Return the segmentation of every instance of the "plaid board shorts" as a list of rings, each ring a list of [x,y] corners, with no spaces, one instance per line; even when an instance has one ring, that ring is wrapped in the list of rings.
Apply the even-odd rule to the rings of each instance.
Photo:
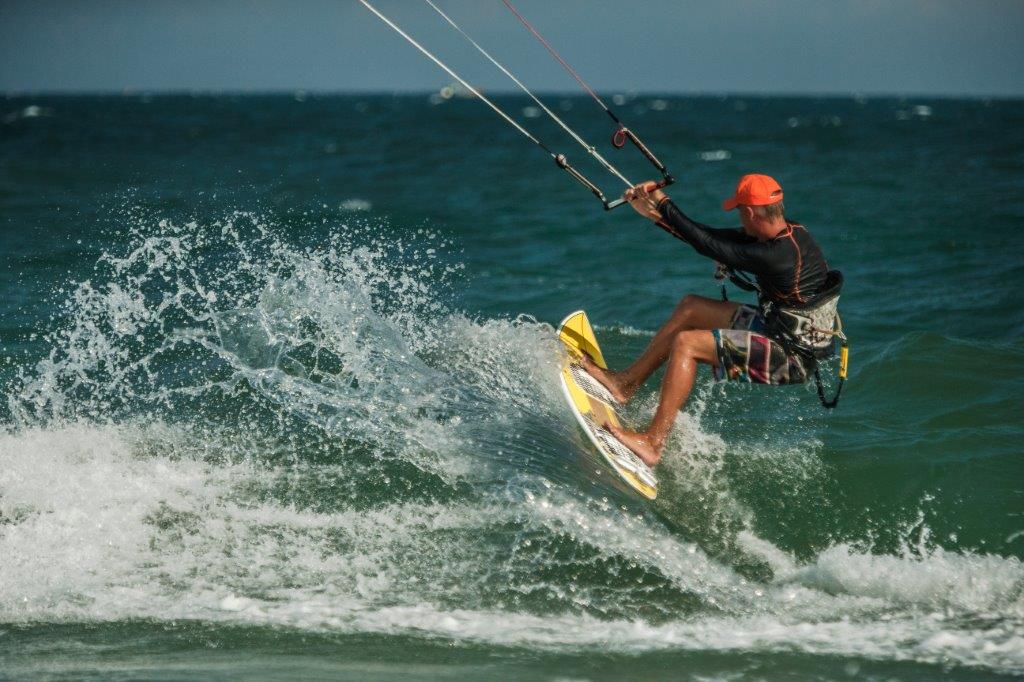
[[[787,354],[779,343],[764,335],[765,321],[758,307],[744,304],[739,306],[732,319],[730,329],[716,329],[712,331],[716,343],[718,363],[714,370],[716,380],[732,380],[774,385],[804,383],[808,378],[808,370],[800,357]]]

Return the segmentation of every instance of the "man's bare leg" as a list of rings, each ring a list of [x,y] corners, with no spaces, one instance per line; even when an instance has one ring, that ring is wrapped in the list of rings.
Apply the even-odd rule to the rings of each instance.
[[[619,372],[603,369],[586,356],[581,361],[583,368],[605,386],[616,400],[621,403],[627,402],[643,384],[668,358],[674,338],[683,330],[728,328],[739,303],[717,300],[691,294],[682,298],[667,321],[661,327],[642,354],[627,368]]]
[[[647,430],[638,432],[606,424],[608,430],[647,464],[653,467],[660,460],[665,441],[672,427],[676,414],[686,401],[691,391],[696,375],[698,363],[717,364],[717,352],[713,334],[707,330],[688,330],[679,333],[673,338],[667,367],[661,390],[659,405]]]

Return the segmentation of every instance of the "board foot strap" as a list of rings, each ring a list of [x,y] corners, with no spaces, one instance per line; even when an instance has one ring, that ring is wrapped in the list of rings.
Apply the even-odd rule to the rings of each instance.
[[[635,475],[644,483],[652,487],[657,487],[657,479],[651,470],[635,453],[630,450],[609,431],[595,422],[588,414],[586,418],[589,425],[593,430],[598,440],[613,454],[617,464]]]
[[[572,377],[577,386],[591,397],[601,401],[609,405],[617,405],[621,404],[610,394],[610,392],[585,370],[580,364],[574,362],[569,365],[569,370]]]

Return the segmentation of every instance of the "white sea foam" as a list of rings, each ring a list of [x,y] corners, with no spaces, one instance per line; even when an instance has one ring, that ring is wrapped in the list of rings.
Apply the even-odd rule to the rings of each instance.
[[[751,555],[759,557],[771,566],[774,572],[779,576],[793,572],[796,567],[794,559],[779,548],[748,530],[744,530],[737,534],[737,540],[741,547]]]
[[[991,555],[952,553],[939,548],[929,551],[924,557],[908,556],[874,555],[855,550],[845,543],[824,551],[811,565],[789,571],[781,580],[817,589],[835,595],[845,594],[877,599],[892,605],[913,606],[940,612],[948,609],[979,614],[999,614],[1024,620],[1024,603],[1019,592],[1023,586],[1024,568],[1019,560]]]
[[[698,547],[621,510],[585,504],[554,489],[518,503],[396,504],[372,509],[317,513],[250,498],[240,491],[275,475],[248,464],[212,465],[190,457],[155,455],[147,451],[147,438],[167,439],[172,432],[76,426],[0,436],[0,510],[5,524],[0,539],[0,619],[6,622],[149,619],[203,619],[343,632],[401,633],[554,649],[599,648],[621,652],[663,649],[793,651],[965,664],[1004,670],[1024,670],[1020,561],[998,557],[937,552],[917,559],[870,555],[840,544],[767,584],[746,581],[709,558]],[[567,612],[543,616],[471,605],[487,586],[495,549],[472,538],[517,521],[526,524],[522,532],[567,535],[611,560],[619,558],[660,573],[682,589],[699,595],[712,611],[656,624],[639,619],[603,619]],[[569,585],[558,586],[583,607],[597,597],[583,586],[574,596]],[[462,593],[464,606],[445,605]],[[550,589],[542,580],[525,589]]]
[[[599,332],[608,331],[612,331],[626,336],[637,337],[652,337],[655,332],[649,330],[641,329],[628,325],[617,324],[615,325],[593,325],[594,330]]]

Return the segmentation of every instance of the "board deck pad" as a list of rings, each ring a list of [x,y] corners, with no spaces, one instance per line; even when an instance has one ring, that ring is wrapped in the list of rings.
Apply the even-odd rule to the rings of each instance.
[[[606,388],[585,371],[578,361],[585,352],[602,368],[607,367],[589,321],[584,311],[576,311],[565,318],[559,326],[559,337],[568,353],[560,373],[560,379],[564,394],[578,422],[590,441],[602,456],[605,463],[627,486],[647,499],[656,499],[658,480],[647,465],[602,426],[606,423],[619,425],[620,421],[615,410],[616,402]]]

